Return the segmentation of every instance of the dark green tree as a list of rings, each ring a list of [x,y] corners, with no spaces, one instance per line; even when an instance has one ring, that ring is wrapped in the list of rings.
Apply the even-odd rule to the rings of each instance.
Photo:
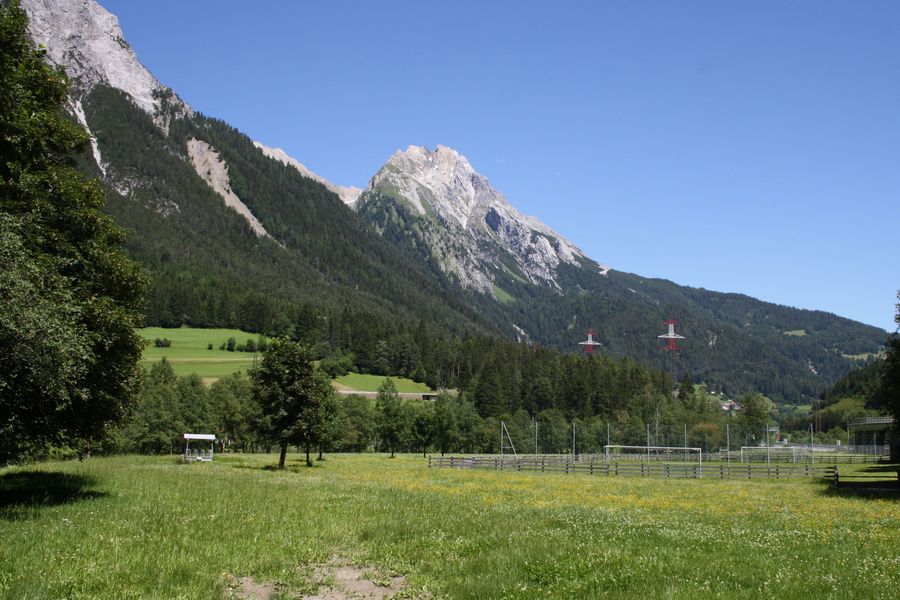
[[[393,459],[397,447],[404,437],[406,421],[403,412],[400,398],[392,378],[386,378],[380,387],[376,399],[377,433],[383,447],[389,450]]]
[[[435,408],[432,402],[428,402],[423,404],[408,403],[407,408],[407,422],[410,428],[410,437],[413,445],[421,450],[423,457],[426,456],[428,447],[434,442],[435,436],[434,421],[435,423]]]
[[[342,438],[342,449],[359,452],[367,450],[372,445],[376,434],[375,428],[376,416],[369,399],[361,396],[351,395],[343,399],[344,426]]]
[[[147,282],[136,265],[125,258],[119,247],[124,235],[101,210],[105,198],[97,181],[87,181],[74,166],[75,155],[84,149],[89,139],[85,131],[62,113],[69,87],[65,75],[44,63],[44,52],[34,48],[26,33],[27,18],[16,2],[0,5],[0,265],[0,345],[5,351],[0,366],[0,463],[16,459],[32,448],[48,443],[64,443],[85,447],[102,435],[107,426],[122,419],[139,386],[141,341],[134,330],[142,321],[141,310]]]
[[[460,435],[457,423],[456,412],[456,400],[447,394],[442,392],[434,402],[433,422],[434,442],[442,455],[453,450],[458,447],[460,439]]]
[[[309,456],[310,448],[319,440],[324,413],[323,406],[332,389],[327,377],[316,369],[309,350],[297,343],[283,339],[276,339],[269,343],[257,367],[250,372],[253,395],[260,407],[262,433],[280,446],[279,468],[284,468],[288,445],[297,444],[306,447],[306,466],[313,466]]]

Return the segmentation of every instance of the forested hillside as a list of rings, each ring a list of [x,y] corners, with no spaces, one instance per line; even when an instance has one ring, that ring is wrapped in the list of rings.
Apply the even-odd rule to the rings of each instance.
[[[159,325],[228,326],[268,333],[286,332],[309,307],[336,309],[349,306],[399,318],[422,318],[453,331],[489,331],[485,319],[460,299],[442,294],[435,279],[366,229],[349,209],[323,186],[262,155],[245,136],[221,122],[199,116],[173,122],[168,137],[119,91],[98,85],[84,101],[89,124],[95,135],[105,163],[109,213],[132,232],[126,244],[130,253],[148,267],[154,281],[147,309],[147,324]],[[235,192],[265,224],[272,237],[257,237],[246,222],[198,177],[186,156],[186,142],[192,138],[204,140],[224,157]]]
[[[312,342],[332,344],[333,332],[313,337],[314,323],[330,323],[344,308],[369,315],[353,334],[374,344],[386,341],[368,333],[373,319],[425,324],[430,332],[452,336],[467,333],[495,335],[572,350],[586,328],[593,326],[607,356],[628,357],[677,377],[685,373],[729,395],[758,390],[780,401],[798,402],[818,394],[823,386],[843,375],[854,362],[842,356],[877,351],[883,336],[879,330],[828,314],[782,307],[735,294],[720,294],[612,270],[602,276],[595,262],[581,258],[578,265],[559,264],[558,274],[561,290],[534,284],[517,275],[513,262],[496,268],[496,297],[466,290],[437,266],[427,248],[443,233],[388,198],[371,197],[358,215],[322,185],[300,175],[296,169],[264,156],[247,137],[223,122],[197,115],[172,121],[167,135],[119,90],[97,85],[82,101],[104,164],[109,214],[132,232],[126,245],[129,253],[149,268],[153,283],[147,305],[147,325],[238,327],[259,333],[304,335]],[[257,236],[243,217],[229,207],[196,173],[185,148],[192,138],[208,143],[224,161],[233,190],[265,227],[269,235]],[[674,356],[661,351],[657,336],[663,331],[663,319],[678,318],[685,348]],[[84,156],[83,167],[99,174],[90,154]]]
[[[594,328],[606,354],[632,358],[675,375],[686,372],[715,389],[734,394],[757,389],[780,401],[796,402],[816,396],[823,387],[843,375],[857,363],[851,357],[877,351],[884,341],[885,331],[830,314],[776,305],[738,294],[719,293],[618,271],[602,269],[595,261],[579,257],[576,264],[559,263],[556,271],[559,288],[527,282],[505,250],[494,249],[494,265],[481,265],[493,278],[494,303],[504,314],[497,327],[524,331],[530,340],[564,349],[573,349],[587,328]],[[443,246],[437,253],[434,245],[450,244],[440,220],[429,214],[417,215],[409,205],[375,189],[367,191],[358,204],[360,216],[412,261],[425,265],[436,277],[453,283],[455,276],[443,272],[437,257],[454,253]],[[664,321],[670,318],[679,320],[679,332],[686,336],[682,351],[671,355],[661,351],[657,336],[665,331]]]

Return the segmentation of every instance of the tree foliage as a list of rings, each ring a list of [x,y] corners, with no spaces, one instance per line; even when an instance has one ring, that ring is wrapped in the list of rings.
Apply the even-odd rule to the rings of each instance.
[[[124,233],[99,211],[104,206],[104,193],[96,181],[87,181],[75,165],[75,157],[89,141],[85,131],[63,114],[69,84],[64,74],[45,65],[43,51],[36,50],[27,37],[25,13],[16,4],[0,5],[0,279],[0,344],[5,350],[0,367],[0,462],[12,460],[45,443],[85,444],[98,438],[109,424],[121,419],[138,385],[142,343],[134,330],[139,324],[146,283],[136,264],[126,259],[119,247]]]
[[[288,445],[295,444],[305,446],[307,465],[311,466],[309,452],[322,438],[329,397],[332,393],[330,382],[315,366],[308,350],[298,343],[283,339],[276,339],[269,343],[257,367],[251,371],[253,395],[260,408],[261,415],[260,426],[267,437],[280,446],[279,468],[283,469]]]
[[[377,434],[381,444],[391,453],[391,458],[407,434],[408,422],[404,417],[401,401],[395,385],[392,379],[386,378],[378,391],[376,399],[377,429]]]

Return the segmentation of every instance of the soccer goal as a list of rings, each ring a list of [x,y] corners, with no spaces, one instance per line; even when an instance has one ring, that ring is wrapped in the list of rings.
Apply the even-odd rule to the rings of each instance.
[[[647,462],[654,461],[674,463],[678,462],[702,464],[702,448],[684,447],[640,446],[614,445],[605,445],[604,449],[606,462],[625,461],[640,461]]]
[[[804,462],[808,456],[808,448],[801,446],[772,446],[768,447],[762,446],[741,446],[741,463],[760,462],[773,462],[796,463]]]

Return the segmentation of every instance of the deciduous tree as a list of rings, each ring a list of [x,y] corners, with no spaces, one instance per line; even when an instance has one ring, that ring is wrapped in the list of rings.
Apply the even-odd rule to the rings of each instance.
[[[311,448],[319,439],[323,417],[323,406],[331,390],[330,383],[326,377],[315,368],[310,352],[298,343],[283,339],[276,339],[269,343],[257,367],[251,371],[253,394],[261,409],[261,426],[265,435],[280,446],[279,468],[284,468],[288,445],[297,444],[306,447],[306,466],[312,466],[309,454]]]
[[[386,378],[380,387],[376,399],[377,433],[382,445],[389,450],[393,459],[397,447],[404,436],[405,421],[400,398],[392,378]]]
[[[74,156],[89,143],[86,132],[62,113],[69,87],[65,75],[44,63],[44,52],[34,48],[26,33],[26,17],[16,1],[7,7],[0,2],[0,267],[0,345],[4,350],[0,371],[0,463],[18,458],[31,448],[48,443],[87,444],[100,437],[108,425],[122,418],[139,385],[142,342],[134,330],[142,322],[141,309],[147,283],[136,264],[126,259],[120,248],[124,233],[99,211],[106,200],[96,181],[87,181],[74,166]]]

